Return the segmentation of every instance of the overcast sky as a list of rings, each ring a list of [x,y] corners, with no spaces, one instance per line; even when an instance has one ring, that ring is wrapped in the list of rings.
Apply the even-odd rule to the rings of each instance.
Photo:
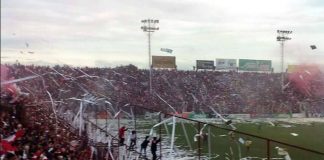
[[[1,63],[17,60],[24,63],[47,64],[67,64],[77,66],[108,66],[125,65],[131,63],[142,68],[147,67],[148,56],[147,49],[147,35],[140,29],[142,19],[151,18],[160,20],[159,26],[160,30],[152,35],[152,55],[169,55],[161,52],[159,48],[167,48],[174,49],[172,55],[176,56],[177,64],[179,69],[191,69],[197,59],[212,60],[219,58],[246,58],[272,60],[274,68],[278,72],[280,61],[280,46],[276,39],[276,29],[292,30],[291,40],[286,43],[286,64],[307,63],[324,64],[324,0],[318,0],[175,0],[73,0],[1,0]],[[309,46],[314,44],[318,46],[317,50],[311,50]]]

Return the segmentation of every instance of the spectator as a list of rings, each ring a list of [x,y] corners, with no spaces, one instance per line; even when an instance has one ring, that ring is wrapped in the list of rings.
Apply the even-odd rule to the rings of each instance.
[[[161,140],[161,138],[157,139],[157,137],[153,137],[153,139],[151,143],[151,152],[153,157],[152,160],[156,160],[157,158],[156,152],[157,150],[157,145]]]
[[[122,146],[124,145],[124,143],[125,137],[124,139],[125,135],[125,131],[127,131],[127,128],[124,126],[122,126],[119,130],[119,134],[118,132],[119,138],[119,145]]]
[[[136,139],[137,141],[136,132],[134,129],[131,133],[130,141],[129,150],[134,150],[134,146],[136,146]]]
[[[140,156],[142,156],[142,151],[144,153],[144,157],[146,157],[146,149],[150,141],[149,140],[149,136],[146,136],[143,142],[141,143]]]

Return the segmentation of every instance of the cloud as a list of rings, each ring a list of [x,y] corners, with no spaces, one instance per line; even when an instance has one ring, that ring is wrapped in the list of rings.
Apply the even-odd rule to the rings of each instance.
[[[156,18],[160,20],[159,26],[160,30],[152,35],[152,55],[161,54],[159,50],[164,47],[173,49],[179,63],[178,67],[184,69],[192,69],[196,59],[237,58],[271,59],[277,71],[280,60],[280,47],[276,40],[276,29],[286,29],[293,30],[292,40],[286,44],[287,54],[291,51],[295,52],[296,46],[304,47],[314,43],[319,46],[319,55],[323,55],[323,48],[319,45],[324,44],[324,3],[320,0],[288,0],[284,1],[278,0],[269,1],[251,0],[242,1],[232,0],[204,0],[200,1],[192,0],[181,1],[167,0],[151,0],[135,1],[131,0],[115,1],[111,0],[103,1],[72,1],[58,0],[54,1],[34,0],[25,1],[12,0],[2,2],[1,11],[1,52],[6,56],[11,56],[24,48],[24,43],[28,42],[36,54],[35,59],[43,61],[52,61],[56,59],[76,65],[100,66],[107,64],[100,59],[105,59],[108,64],[115,65],[127,63],[137,64],[143,67],[147,67],[147,35],[140,30],[140,20],[147,18]],[[316,60],[322,56],[308,54],[309,50],[305,49],[300,54],[312,57]],[[287,55],[287,62],[298,62],[298,57]]]

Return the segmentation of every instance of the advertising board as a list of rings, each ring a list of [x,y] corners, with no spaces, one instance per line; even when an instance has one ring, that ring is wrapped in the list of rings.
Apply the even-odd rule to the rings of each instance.
[[[216,69],[219,70],[229,70],[236,69],[237,66],[236,59],[216,59]]]
[[[214,69],[214,61],[204,60],[198,60],[197,59],[196,64],[197,69]]]
[[[239,70],[244,71],[271,71],[272,69],[271,60],[260,60],[244,59],[239,59]]]
[[[153,68],[176,68],[176,57],[174,56],[152,56],[152,64]]]

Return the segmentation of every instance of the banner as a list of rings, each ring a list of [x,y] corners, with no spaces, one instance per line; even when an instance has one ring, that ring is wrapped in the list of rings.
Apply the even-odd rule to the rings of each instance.
[[[196,60],[196,65],[197,69],[214,69],[214,61],[202,60]]]
[[[153,68],[176,68],[176,57],[174,56],[152,56],[152,64]]]
[[[236,69],[237,66],[236,59],[216,59],[216,69],[219,70],[229,70]]]
[[[257,62],[259,70],[260,71],[271,71],[272,69],[272,64],[271,60],[258,60]]]
[[[271,71],[272,69],[271,60],[259,60],[243,59],[239,59],[239,69],[243,71]]]

